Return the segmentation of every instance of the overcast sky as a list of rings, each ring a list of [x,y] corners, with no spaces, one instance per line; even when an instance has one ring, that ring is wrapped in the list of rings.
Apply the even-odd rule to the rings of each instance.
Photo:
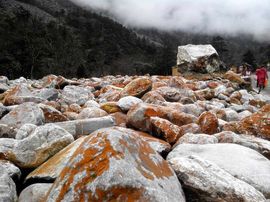
[[[254,36],[256,39],[265,40],[270,40],[270,0],[71,0],[85,7],[90,7],[94,9],[107,11],[123,24],[127,26],[131,26],[143,28],[157,28],[163,30],[178,30],[192,32],[199,32],[209,34],[226,34],[234,36],[235,35],[246,34]]]

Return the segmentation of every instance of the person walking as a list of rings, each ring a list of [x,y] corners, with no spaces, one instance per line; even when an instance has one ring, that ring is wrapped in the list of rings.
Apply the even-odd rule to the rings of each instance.
[[[265,88],[266,80],[267,78],[268,80],[268,76],[266,68],[263,66],[261,67],[260,67],[256,70],[257,82],[257,87],[259,88],[258,95],[261,91],[261,90]]]

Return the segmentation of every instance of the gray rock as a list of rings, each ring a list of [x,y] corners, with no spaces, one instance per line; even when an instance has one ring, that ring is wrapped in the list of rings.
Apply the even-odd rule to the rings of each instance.
[[[89,106],[88,108],[84,108],[79,114],[77,117],[77,119],[86,119],[97,118],[107,116],[108,114],[107,112],[99,108],[93,107],[90,108]]]
[[[24,103],[18,106],[6,115],[0,120],[0,124],[6,124],[10,126],[14,126],[14,127],[18,128],[27,123],[30,123],[36,125],[42,125],[44,122],[44,116],[43,111],[39,108],[37,104],[29,102],[30,103]]]
[[[218,139],[214,136],[205,134],[198,134],[188,133],[184,135],[177,141],[177,143],[173,146],[175,147],[179,144],[213,144],[218,143]]]
[[[238,121],[240,120],[239,116],[237,112],[231,109],[227,108],[225,109],[224,109],[226,116],[226,120],[227,122]]]
[[[76,86],[68,85],[70,86],[65,86],[62,93],[62,97],[67,104],[71,104],[75,103],[81,105],[85,104],[88,100],[90,100],[94,99],[94,95],[92,94],[92,90],[91,88]]]
[[[225,93],[227,88],[223,85],[219,85],[218,87],[214,89],[215,95],[216,97],[220,95],[221,94]]]
[[[219,143],[232,143],[241,145],[252,149],[255,150],[263,155],[267,158],[270,159],[270,141],[269,141],[259,138],[253,136],[237,134],[234,133],[229,131],[225,131],[214,135],[218,140]]]
[[[113,117],[109,116],[105,116],[107,117],[94,118],[90,119],[85,119],[70,121],[54,123],[57,125],[65,129],[66,130],[76,138],[79,136],[84,135],[88,135],[98,129],[102,128],[111,127],[116,125],[114,120]]]
[[[21,140],[7,139],[0,139],[0,156],[3,156],[5,159],[10,161],[22,168],[34,168],[40,165],[49,158],[65,147],[69,144],[74,141],[73,136],[65,130],[53,124],[46,124],[48,125],[41,126],[35,129],[35,131],[28,137]]]
[[[240,92],[242,96],[241,101],[242,103],[252,100],[254,100],[254,98],[251,94],[246,91],[248,90],[241,90],[238,92]]]
[[[170,159],[178,157],[186,157],[191,155],[195,155],[200,157],[206,160],[216,164],[236,178],[246,182],[255,188],[259,191],[263,193],[266,198],[270,198],[270,161],[266,158],[254,150],[239,145],[233,144],[226,144],[221,143],[217,144],[207,144],[203,145],[185,144],[181,144],[176,147],[173,151],[169,153],[167,159]]]
[[[262,202],[266,200],[262,193],[257,190],[245,182],[238,179],[234,177],[230,174],[221,168],[217,165],[209,161],[203,159],[197,156],[188,156],[182,157],[179,155],[168,159],[168,161],[175,171],[179,179],[183,182],[183,186],[190,191],[195,192],[192,197],[197,196],[196,201],[209,201],[213,202],[220,201],[228,201],[232,202],[247,201]]]
[[[36,125],[30,124],[24,124],[21,128],[17,130],[17,133],[15,139],[20,140],[27,138],[37,127]]]
[[[246,110],[238,114],[239,118],[239,120],[241,120],[253,114],[249,111]]]
[[[16,128],[15,128],[11,126],[9,126],[5,124],[0,124],[0,138],[15,138],[17,132]]]
[[[44,201],[45,198],[52,185],[52,183],[40,183],[38,184],[33,184],[24,189],[21,193],[19,197],[18,202],[39,202]]]
[[[100,106],[97,102],[93,100],[91,100],[87,101],[84,105],[84,107],[87,107],[85,108],[90,107],[95,107],[99,108]]]
[[[21,173],[20,169],[10,162],[6,160],[0,160],[0,170],[4,170],[9,176],[10,177],[14,180],[16,180],[20,179],[21,175]]]
[[[5,202],[16,202],[17,200],[16,186],[12,179],[9,176],[6,172],[5,170],[0,169],[0,201]]]
[[[33,90],[33,94],[37,97],[39,97],[45,100],[51,101],[54,100],[54,101],[59,97],[59,93],[58,90],[57,90],[53,88],[42,88],[42,89],[34,91]]]
[[[121,98],[117,103],[117,104],[121,109],[121,110],[126,112],[127,111],[133,106],[135,105],[143,102],[142,100],[136,97],[132,96],[128,96]]]

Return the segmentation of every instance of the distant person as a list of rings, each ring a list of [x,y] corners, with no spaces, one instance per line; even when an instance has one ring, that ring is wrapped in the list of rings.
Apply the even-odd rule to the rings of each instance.
[[[266,68],[263,66],[259,67],[256,71],[257,81],[257,86],[259,89],[258,93],[260,93],[262,89],[266,88],[265,87],[266,81],[267,78],[268,80],[268,76]]]

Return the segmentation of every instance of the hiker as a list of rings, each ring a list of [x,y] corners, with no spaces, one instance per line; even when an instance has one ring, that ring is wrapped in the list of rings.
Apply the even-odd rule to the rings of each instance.
[[[268,80],[268,76],[266,68],[263,66],[261,67],[260,67],[256,70],[257,82],[257,87],[259,88],[258,95],[261,91],[261,90],[265,88],[266,80],[267,78]]]

